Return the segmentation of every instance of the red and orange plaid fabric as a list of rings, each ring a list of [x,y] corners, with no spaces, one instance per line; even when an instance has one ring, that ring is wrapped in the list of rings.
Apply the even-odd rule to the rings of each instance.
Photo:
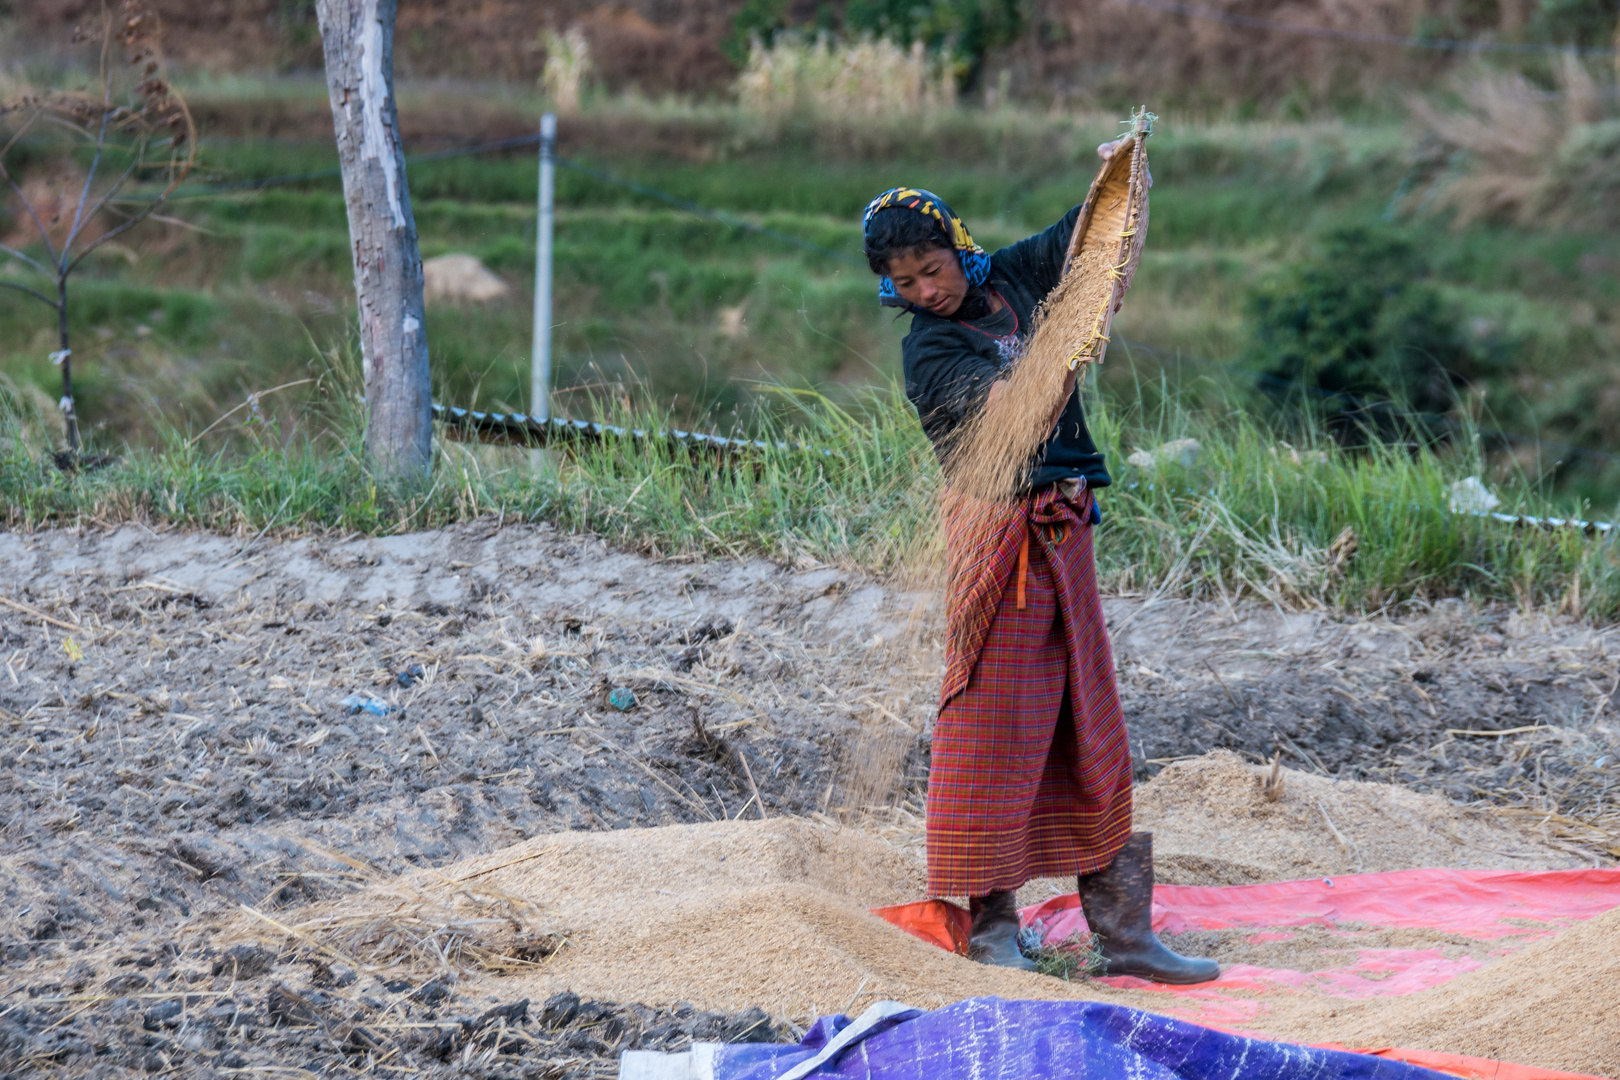
[[[1132,761],[1115,683],[1112,655],[1095,579],[1089,491],[1070,499],[1053,486],[1010,503],[990,505],[947,496],[945,511],[951,589],[947,602],[947,672],[934,734],[927,804],[928,887],[931,896],[976,896],[1020,886],[1032,878],[1089,873],[1109,865],[1130,834]]]

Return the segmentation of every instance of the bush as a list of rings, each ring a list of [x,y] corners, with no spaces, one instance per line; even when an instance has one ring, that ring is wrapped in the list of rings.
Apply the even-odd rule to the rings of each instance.
[[[753,43],[775,44],[784,31],[791,35],[840,34],[854,42],[862,39],[892,42],[905,47],[915,46],[953,61],[946,77],[952,80],[950,96],[954,97],[956,76],[960,76],[962,88],[971,89],[977,84],[989,51],[1015,44],[1029,25],[1020,0],[935,0],[931,3],[917,3],[912,0],[850,0],[839,14],[831,5],[820,4],[810,20],[795,20],[788,0],[746,0],[733,17],[731,35],[722,48],[739,67],[756,67],[760,59]]]
[[[1540,0],[1531,26],[1532,34],[1537,39],[1563,45],[1570,44],[1588,47],[1602,47],[1608,45],[1615,39],[1617,10],[1613,0]]]
[[[1427,278],[1428,265],[1412,242],[1389,231],[1351,227],[1333,232],[1324,239],[1318,252],[1257,286],[1249,295],[1250,365],[1260,371],[1260,387],[1271,398],[1320,411],[1340,433],[1371,422],[1387,430],[1390,416],[1404,410],[1443,415],[1455,404],[1455,386],[1482,373],[1483,361],[1465,335],[1461,314]]]

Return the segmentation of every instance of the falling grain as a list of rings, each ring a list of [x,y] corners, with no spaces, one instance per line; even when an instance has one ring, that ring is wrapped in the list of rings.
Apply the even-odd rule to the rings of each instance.
[[[1038,310],[1032,337],[1013,367],[997,402],[963,425],[945,455],[947,477],[952,491],[975,500],[998,501],[1012,497],[1024,486],[1032,457],[1051,435],[1055,417],[1062,406],[1070,373],[1078,366],[1103,360],[1112,320],[1141,256],[1148,222],[1148,171],[1145,141],[1151,130],[1151,115],[1141,111],[1134,118],[1133,129],[1098,171],[1078,220],[1061,281]]]

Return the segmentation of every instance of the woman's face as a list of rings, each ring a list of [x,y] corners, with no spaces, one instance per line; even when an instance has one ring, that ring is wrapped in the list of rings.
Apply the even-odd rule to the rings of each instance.
[[[965,300],[968,284],[956,252],[952,249],[932,248],[921,251],[897,254],[889,259],[888,274],[899,296],[908,302],[941,317],[952,317]]]

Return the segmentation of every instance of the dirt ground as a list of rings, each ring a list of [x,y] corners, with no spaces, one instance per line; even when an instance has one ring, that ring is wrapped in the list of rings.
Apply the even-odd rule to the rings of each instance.
[[[450,905],[415,893],[398,900],[393,918],[348,928],[345,948],[243,930],[394,880],[554,833],[792,816],[858,824],[902,850],[915,846],[941,656],[936,598],[829,567],[782,567],[768,561],[656,562],[585,537],[489,520],[438,532],[383,538],[235,538],[128,527],[0,535],[0,1074],[121,1075],[131,1067],[195,1077],[251,1069],[518,1076],[609,1076],[623,1047],[677,1048],[693,1038],[790,1038],[798,1018],[740,1001],[707,1011],[644,995],[620,1004],[548,985],[545,997],[504,992],[500,979],[443,977],[478,959],[490,925],[512,927],[496,952],[541,965],[571,948],[512,896],[481,893]],[[1609,792],[1620,744],[1609,701],[1620,682],[1606,627],[1457,603],[1366,618],[1123,597],[1106,601],[1140,780],[1216,748],[1286,765],[1311,782],[1382,780],[1454,800],[1514,809],[1530,831],[1515,834],[1543,865],[1590,865],[1620,852],[1620,820]],[[1304,862],[1256,864],[1187,840],[1166,879],[1223,884]],[[1370,839],[1311,822],[1344,837],[1342,870],[1385,868]],[[392,964],[386,976],[349,962],[360,947]],[[403,910],[425,934],[395,932]]]

